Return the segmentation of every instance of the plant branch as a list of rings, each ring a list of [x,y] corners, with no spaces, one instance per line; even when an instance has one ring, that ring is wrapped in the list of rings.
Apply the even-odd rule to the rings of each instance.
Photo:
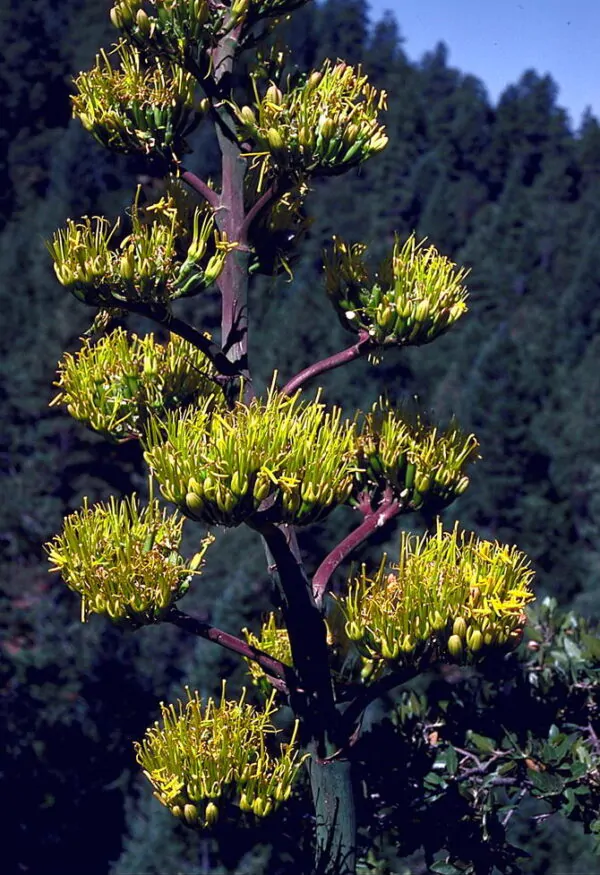
[[[372,346],[372,339],[366,331],[361,331],[357,342],[350,347],[332,355],[307,367],[289,380],[282,390],[282,394],[289,395],[313,378],[324,372],[332,370],[365,355]]]
[[[384,694],[397,687],[402,686],[415,678],[420,673],[414,666],[403,666],[386,675],[368,686],[362,686],[356,696],[349,703],[343,712],[342,719],[344,730],[344,742],[340,748],[323,761],[327,762],[348,755],[348,749],[354,745],[358,739],[364,712],[369,705]]]
[[[212,189],[208,185],[205,181],[191,171],[181,167],[180,170],[180,178],[190,186],[194,191],[202,196],[210,205],[215,210],[219,204],[219,195]]]
[[[243,221],[240,231],[240,240],[247,243],[248,234],[252,223],[262,210],[277,199],[280,192],[280,186],[276,181],[270,185],[256,201],[248,211]]]
[[[315,604],[311,586],[300,560],[295,556],[283,528],[270,523],[261,524],[254,521],[250,525],[262,535],[276,566],[282,594],[282,613],[289,637],[293,664],[298,676],[299,685],[292,706],[301,719],[304,736],[314,739],[319,750],[319,756],[324,756],[338,748],[337,733],[339,718],[335,705],[332,680],[329,666],[329,653],[326,636],[326,627],[320,611]]]
[[[377,529],[382,527],[402,510],[402,505],[396,500],[391,495],[384,497],[377,509],[366,514],[363,522],[335,547],[322,562],[313,577],[312,584],[313,592],[316,604],[321,607],[328,584],[333,574],[338,567],[348,556],[354,550],[371,536]]]
[[[180,611],[177,607],[173,606],[165,618],[164,622],[169,622],[189,633],[213,642],[248,659],[255,661],[265,672],[270,680],[276,688],[286,693],[295,688],[297,680],[293,668],[270,656],[266,653],[236,637],[206,622],[193,617]]]
[[[239,364],[228,359],[223,349],[188,323],[175,316],[163,305],[158,306],[149,303],[126,301],[119,305],[130,311],[143,316],[165,327],[170,331],[180,336],[202,351],[221,375],[231,377],[244,375]]]

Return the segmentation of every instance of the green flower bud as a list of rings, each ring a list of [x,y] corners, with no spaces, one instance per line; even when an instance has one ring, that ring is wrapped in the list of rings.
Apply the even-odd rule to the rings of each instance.
[[[198,812],[196,806],[188,803],[184,806],[183,811],[183,816],[187,823],[191,825],[198,821]]]
[[[453,635],[461,638],[465,638],[467,630],[466,622],[464,618],[459,616],[454,620],[453,627]]]
[[[217,806],[214,802],[210,801],[206,806],[205,815],[205,821],[208,826],[213,825],[217,820],[219,816],[219,811]]]
[[[148,15],[144,10],[140,8],[136,15],[136,23],[141,33],[146,37],[150,35],[151,27],[150,21]]]
[[[462,654],[463,650],[462,639],[457,635],[453,633],[448,640],[448,650],[451,655],[455,658],[459,658]]]
[[[256,126],[256,116],[253,110],[250,106],[244,105],[240,110],[240,114],[242,121],[246,124],[250,126]]]
[[[274,150],[282,150],[285,144],[283,138],[281,134],[277,129],[273,128],[269,128],[267,134],[267,138],[270,148]]]
[[[272,84],[267,90],[265,96],[266,100],[278,106],[282,104],[283,100],[283,96],[281,91],[276,85]]]
[[[479,629],[468,630],[466,641],[467,639],[467,646],[470,651],[474,653],[478,651],[482,648],[483,644],[483,635]]]

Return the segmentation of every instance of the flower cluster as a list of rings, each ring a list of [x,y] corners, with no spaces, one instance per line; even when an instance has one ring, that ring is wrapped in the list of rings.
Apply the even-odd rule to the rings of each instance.
[[[287,665],[292,665],[291,648],[287,629],[277,626],[275,613],[270,612],[267,619],[261,626],[259,637],[246,628],[242,630],[248,644],[263,651],[273,658],[277,659]],[[266,673],[255,660],[246,659],[247,666],[253,683],[266,694],[271,694],[273,687],[266,679]]]
[[[189,150],[185,138],[200,122],[207,105],[195,101],[196,80],[193,75],[167,61],[155,58],[148,65],[137,48],[121,43],[114,48],[119,66],[115,68],[104,50],[97,56],[95,66],[90,70],[79,74],[74,82],[77,93],[72,97],[74,115],[102,146],[126,154],[136,153],[160,155],[168,160],[177,159]]]
[[[232,804],[259,817],[265,817],[290,796],[294,781],[305,758],[300,755],[296,743],[297,721],[289,744],[281,744],[279,756],[273,756],[267,748],[266,739],[277,732],[271,721],[274,710],[272,696],[261,711],[244,702],[245,690],[238,702],[226,700],[224,681],[221,702],[217,706],[211,697],[205,706],[196,691],[193,695],[187,688],[188,701],[183,705],[180,700],[177,706],[161,704],[162,723],[148,729],[142,742],[136,744],[137,760],[155,790],[155,796],[176,816],[189,825],[201,828],[211,826],[219,818],[219,806]]]
[[[403,532],[398,565],[389,567],[385,556],[374,576],[369,578],[364,567],[360,576],[351,582],[346,597],[335,596],[346,618],[346,633],[355,644],[363,660],[363,679],[375,677],[388,665],[398,663],[424,663],[425,659],[451,658],[457,660],[470,661],[491,649],[514,646],[520,638],[525,620],[524,606],[534,598],[530,588],[533,575],[528,558],[515,547],[509,547],[458,532],[457,525],[451,533],[443,531],[439,521],[436,534],[419,538]]]
[[[87,339],[76,354],[65,354],[58,365],[58,394],[51,403],[65,405],[69,414],[109,439],[118,442],[141,437],[150,415],[162,415],[171,408],[179,408],[191,403],[200,397],[210,397],[216,405],[221,397],[213,383],[214,368],[202,352],[176,335],[172,335],[166,344],[157,343],[152,333],[140,338],[133,333],[130,337],[123,329],[117,328],[94,344]]]
[[[86,304],[105,308],[126,307],[128,302],[165,303],[180,297],[193,295],[214,283],[223,270],[227,253],[236,246],[216,230],[214,217],[207,205],[195,208],[190,219],[192,235],[186,234],[185,207],[175,191],[168,191],[161,200],[142,211],[138,206],[139,191],[131,210],[131,233],[116,247],[110,245],[120,222],[112,226],[104,217],[84,218],[80,223],[69,219],[66,228],[57,231],[48,246],[59,282]]]
[[[191,518],[210,524],[236,526],[248,519],[262,506],[266,518],[273,522],[304,525],[321,519],[349,498],[356,469],[354,425],[341,419],[340,409],[327,412],[319,401],[301,404],[298,396],[281,396],[272,388],[265,403],[255,398],[247,405],[239,402],[232,411],[213,410],[208,402],[200,403],[197,408],[183,415],[167,415],[163,424],[147,431],[145,459],[157,477],[163,495]]]
[[[381,488],[391,486],[397,499],[410,510],[419,510],[426,501],[431,509],[440,509],[465,491],[469,483],[469,477],[464,473],[466,465],[477,457],[478,442],[474,435],[464,435],[453,421],[444,432],[431,426],[418,414],[411,423],[409,416],[404,417],[390,407],[388,402],[381,400],[364,419],[358,441],[360,450],[359,459],[363,473],[359,482],[369,488],[372,483]]]
[[[208,535],[201,543],[200,549],[188,563],[179,553],[184,519],[178,514],[170,514],[160,509],[156,499],[141,509],[134,495],[118,503],[113,497],[108,504],[100,503],[89,508],[86,500],[82,509],[65,518],[62,532],[46,545],[53,571],[58,571],[69,588],[81,595],[81,614],[83,622],[92,613],[102,614],[117,622],[128,622],[135,626],[156,622],[164,616],[175,601],[183,596],[190,586],[193,575],[200,573],[206,550],[214,538]]]
[[[129,41],[145,52],[151,51],[155,55],[165,57],[179,66],[193,68],[194,76],[201,78],[209,72],[207,61],[210,53],[206,50],[214,47],[221,32],[235,24],[235,18],[224,4],[216,4],[206,0],[188,0],[184,2],[177,0],[117,0],[110,12],[111,23],[124,34]]]
[[[326,287],[328,295],[344,327],[354,332],[367,331],[378,345],[422,345],[431,341],[448,329],[467,311],[466,301],[467,291],[463,284],[468,271],[458,268],[432,246],[425,248],[423,240],[418,244],[413,234],[402,246],[397,237],[391,254],[375,274],[371,274],[363,257],[367,247],[360,243],[349,245],[334,236],[333,251],[325,256]]]
[[[341,61],[334,64],[326,60],[321,70],[313,72],[302,85],[291,87],[284,93],[272,82],[262,99],[257,92],[255,106],[234,107],[243,136],[250,138],[255,146],[254,156],[265,173],[274,167],[297,178],[303,178],[309,174],[335,174],[346,171],[384,148],[388,140],[378,119],[378,113],[386,106],[386,95],[372,87],[359,67],[355,69]]]

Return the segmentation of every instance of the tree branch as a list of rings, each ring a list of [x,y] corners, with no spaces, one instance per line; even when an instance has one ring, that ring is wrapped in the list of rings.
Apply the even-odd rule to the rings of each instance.
[[[324,756],[339,746],[337,732],[339,716],[336,710],[329,661],[329,651],[326,638],[326,627],[320,611],[315,604],[310,583],[306,576],[301,563],[294,554],[282,528],[270,523],[258,524],[254,521],[248,524],[262,535],[277,567],[282,596],[282,606],[283,618],[288,632],[294,668],[298,678],[299,686],[292,698],[291,705],[301,720],[301,726],[305,738],[312,738],[317,744],[319,756]]]
[[[244,375],[238,364],[229,360],[222,348],[204,335],[191,325],[175,316],[163,304],[159,307],[150,303],[125,301],[118,305],[131,312],[137,313],[165,327],[170,331],[180,336],[202,351],[221,375],[231,377]]]
[[[347,558],[349,554],[370,537],[377,529],[382,527],[402,510],[402,505],[390,495],[383,499],[378,508],[374,511],[367,513],[362,523],[334,548],[323,561],[313,577],[312,583],[313,593],[317,605],[321,607],[328,584],[337,567]]]
[[[365,355],[372,346],[372,339],[366,331],[361,331],[357,342],[350,347],[311,365],[300,372],[289,380],[282,390],[282,394],[289,395],[319,374],[332,370]]]
[[[205,181],[191,171],[181,167],[180,170],[180,178],[189,185],[192,189],[203,197],[210,205],[215,210],[219,205],[219,195],[212,189],[208,185]]]
[[[240,241],[245,242],[247,241],[249,229],[252,223],[259,213],[271,203],[275,201],[280,192],[280,186],[275,182],[270,185],[256,201],[249,210],[245,216],[240,229]]]
[[[277,689],[287,694],[298,685],[294,669],[244,641],[208,623],[181,612],[177,607],[173,606],[163,621],[171,623],[189,633],[213,642],[248,659],[255,661],[265,672],[270,680]]]

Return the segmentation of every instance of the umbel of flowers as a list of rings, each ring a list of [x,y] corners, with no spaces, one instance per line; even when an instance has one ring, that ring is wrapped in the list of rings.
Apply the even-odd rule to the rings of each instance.
[[[178,513],[169,514],[154,500],[144,507],[140,507],[136,495],[119,502],[112,497],[108,504],[100,503],[89,508],[86,500],[82,509],[64,519],[63,530],[48,545],[48,555],[54,571],[60,572],[65,584],[81,596],[81,616],[83,621],[92,613],[102,614],[117,622],[128,622],[135,626],[155,622],[165,616],[176,600],[182,597],[189,588],[193,576],[200,573],[204,562],[204,554],[214,539],[212,534],[204,538],[198,551],[188,563],[179,553],[184,519]]]
[[[115,151],[125,153],[155,153],[167,159],[182,155],[189,150],[185,139],[201,121],[206,104],[195,99],[197,84],[194,76],[168,60],[157,58],[149,65],[139,50],[122,42],[111,51],[119,66],[114,66],[106,52],[102,51],[90,71],[81,73],[75,80],[76,94],[72,97],[74,113],[100,144]]]
[[[268,518],[279,523],[307,524],[323,518],[350,497],[357,469],[354,424],[343,420],[339,408],[327,411],[320,401],[302,402],[298,393],[290,398],[272,389],[266,402],[254,399],[248,404],[239,402],[232,411],[213,411],[210,398],[186,414],[167,415],[162,424],[149,430],[145,459],[155,474],[165,498],[174,503],[189,517],[210,524],[236,526],[248,519],[268,502]]]
[[[468,271],[458,268],[432,246],[425,247],[425,241],[417,242],[414,234],[403,244],[396,238],[392,253],[374,274],[370,271],[364,257],[367,247],[360,243],[350,245],[335,237],[332,251],[326,255],[325,266],[327,292],[344,328],[357,333],[363,329],[378,345],[420,345],[430,342],[449,328],[467,311],[466,301],[467,291],[463,284]]]
[[[185,407],[197,399],[210,397],[215,405],[223,402],[222,393],[215,391],[215,369],[204,354],[193,345],[174,334],[166,344],[158,343],[153,333],[140,337],[134,334],[130,336],[120,327],[96,341],[86,340],[75,354],[66,353],[59,363],[57,386],[59,391],[51,404],[64,404],[70,415],[111,440],[118,442],[141,437],[151,416],[162,416],[169,409]]]
[[[435,536],[416,537],[403,533],[398,564],[389,565],[385,556],[374,575],[369,576],[364,565],[360,575],[350,582],[347,594],[335,597],[346,619],[345,633],[355,644],[364,662],[363,679],[375,678],[386,666],[439,660],[472,661],[491,649],[512,647],[519,641],[526,618],[524,608],[534,598],[531,588],[533,574],[527,557],[515,547],[508,547],[459,532],[457,524],[451,532],[444,532],[439,522]]]
[[[373,408],[371,412],[363,417],[362,427],[358,442],[361,473],[358,481],[368,486],[374,484],[381,489],[390,488],[402,506],[411,510],[418,510],[427,502],[430,509],[438,509],[450,503],[468,487],[469,478],[465,473],[466,466],[477,457],[478,442],[474,435],[464,435],[453,421],[444,431],[432,426],[419,414],[411,417],[408,411],[402,412],[393,409],[387,400],[381,399]]]
[[[161,704],[162,722],[149,729],[141,743],[136,744],[137,760],[154,788],[156,797],[175,815],[190,825],[206,827],[216,822],[221,807],[235,805],[244,812],[265,818],[291,795],[293,783],[305,757],[301,755],[296,740],[298,725],[296,721],[289,744],[280,744],[278,754],[269,750],[269,737],[278,733],[270,719],[276,711],[273,692],[261,710],[244,702],[245,690],[237,702],[225,699],[225,682],[223,682],[221,700],[218,706],[211,697],[204,705],[198,694],[187,689],[188,702],[168,705]]]
[[[315,71],[299,86],[288,80],[288,89],[283,93],[275,83],[271,83],[261,98],[255,81],[255,104],[235,108],[242,130],[254,144],[253,158],[262,159],[265,169],[275,166],[295,177],[307,174],[330,175],[345,171],[383,149],[387,143],[387,137],[377,115],[386,106],[386,94],[373,88],[359,67],[355,69],[343,62],[332,63],[326,60],[320,71]]]
[[[138,206],[139,190],[131,210],[131,232],[117,245],[115,241],[119,223],[112,225],[103,217],[85,217],[79,222],[68,220],[65,228],[57,231],[48,246],[58,281],[80,300],[92,306],[107,308],[127,308],[129,304],[142,302],[167,303],[180,297],[194,295],[214,283],[223,270],[227,253],[236,246],[228,243],[225,235],[217,231],[214,217],[206,205],[192,207],[173,184],[164,197],[145,211]]]

